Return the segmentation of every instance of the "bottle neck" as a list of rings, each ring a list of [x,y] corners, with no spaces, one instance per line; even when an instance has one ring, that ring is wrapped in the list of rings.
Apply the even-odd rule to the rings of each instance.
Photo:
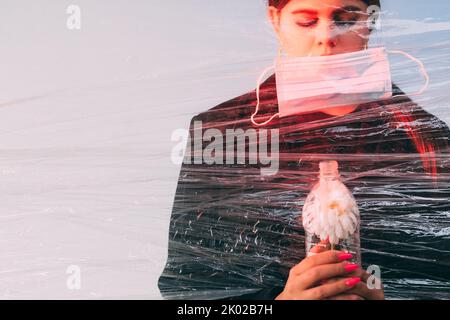
[[[320,180],[325,181],[335,181],[340,179],[340,175],[338,174],[320,174],[319,177]]]
[[[335,161],[324,161],[319,164],[320,171],[319,178],[322,180],[335,180],[339,179],[340,176],[338,167],[338,163]]]

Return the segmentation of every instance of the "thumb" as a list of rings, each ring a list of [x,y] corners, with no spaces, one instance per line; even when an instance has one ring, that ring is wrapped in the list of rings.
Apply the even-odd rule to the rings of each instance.
[[[314,254],[321,253],[327,251],[331,249],[331,246],[329,242],[329,241],[328,237],[326,240],[323,240],[319,243],[314,246],[307,254],[309,256],[316,255]]]

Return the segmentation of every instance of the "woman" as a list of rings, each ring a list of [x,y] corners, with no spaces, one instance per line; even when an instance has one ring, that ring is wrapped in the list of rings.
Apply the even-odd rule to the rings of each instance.
[[[281,117],[276,116],[279,112],[276,80],[273,74],[256,90],[240,96],[197,116],[192,120],[189,147],[196,144],[194,130],[195,124],[201,122],[203,130],[212,128],[224,133],[231,129],[243,134],[248,130],[276,129],[279,133],[279,171],[274,176],[260,176],[261,166],[248,161],[229,164],[184,163],[181,171],[170,223],[168,262],[159,280],[159,288],[165,298],[174,299],[384,299],[383,288],[370,289],[367,282],[369,275],[363,268],[373,264],[379,267],[387,296],[398,298],[450,298],[448,263],[448,237],[438,235],[444,229],[449,191],[445,175],[437,175],[449,171],[445,161],[450,131],[445,124],[415,104],[393,84],[394,97],[387,100],[345,105]],[[268,13],[284,54],[291,56],[327,56],[367,49],[370,32],[366,13],[370,5],[379,5],[379,1],[357,0],[269,0]],[[306,257],[304,246],[304,231],[299,222],[302,204],[317,176],[319,161],[330,158],[338,160],[345,183],[354,193],[361,211],[361,233],[364,267],[348,263],[350,257],[342,252],[317,250],[314,256]],[[428,233],[420,228],[428,224],[435,228]],[[196,155],[189,152],[186,157],[190,160]],[[248,149],[255,143],[249,140]]]

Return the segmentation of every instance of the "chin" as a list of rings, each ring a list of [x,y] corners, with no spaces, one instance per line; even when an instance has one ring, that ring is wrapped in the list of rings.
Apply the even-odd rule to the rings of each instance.
[[[330,115],[337,116],[342,116],[350,113],[354,111],[358,106],[356,105],[351,105],[347,106],[342,106],[324,109],[319,111]]]

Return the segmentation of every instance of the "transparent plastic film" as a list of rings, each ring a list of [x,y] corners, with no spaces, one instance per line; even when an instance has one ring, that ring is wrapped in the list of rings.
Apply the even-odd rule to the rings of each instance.
[[[361,46],[342,47],[359,35],[347,39],[348,33],[362,28],[355,27],[350,32],[342,26],[336,28],[338,34],[322,38],[328,41],[327,54],[320,55],[320,41],[321,16],[307,16],[300,24],[318,23],[315,30],[293,29],[296,36],[305,32],[303,39],[312,40],[303,48],[296,43],[289,48],[291,35],[260,33],[273,38],[272,51],[262,54],[260,63],[245,70],[251,90],[204,109],[197,110],[191,118],[168,227],[167,260],[158,282],[158,287],[164,299],[274,299],[284,290],[292,268],[308,257],[324,250],[335,250],[352,253],[357,264],[364,270],[377,270],[386,299],[450,299],[450,128],[448,64],[450,60],[450,23],[448,17],[424,18],[419,14],[424,6],[405,12],[393,1],[383,1],[370,30],[360,34]],[[344,13],[327,9],[334,22],[357,19],[353,9]],[[330,163],[338,169],[334,177],[324,177],[320,167]],[[277,64],[279,45],[283,46],[283,65]],[[236,79],[241,75],[235,64],[229,64]],[[273,24],[267,21],[263,30],[273,32]],[[285,108],[288,100],[296,100],[294,108]],[[434,6],[436,16],[440,5],[437,1],[429,5]],[[326,1],[316,4],[332,2],[339,7],[344,1]],[[375,3],[360,0],[361,5]],[[294,16],[297,28],[300,17]],[[211,67],[211,73],[222,69]],[[210,76],[200,79],[207,82]]]
[[[354,254],[351,261],[364,271],[370,270],[381,281],[386,299],[450,299],[450,15],[450,0],[201,0],[155,1],[97,0],[53,1],[1,0],[0,21],[0,299],[275,299],[285,291],[291,270],[302,262],[332,249]],[[321,183],[321,163],[338,163],[338,177]]]

